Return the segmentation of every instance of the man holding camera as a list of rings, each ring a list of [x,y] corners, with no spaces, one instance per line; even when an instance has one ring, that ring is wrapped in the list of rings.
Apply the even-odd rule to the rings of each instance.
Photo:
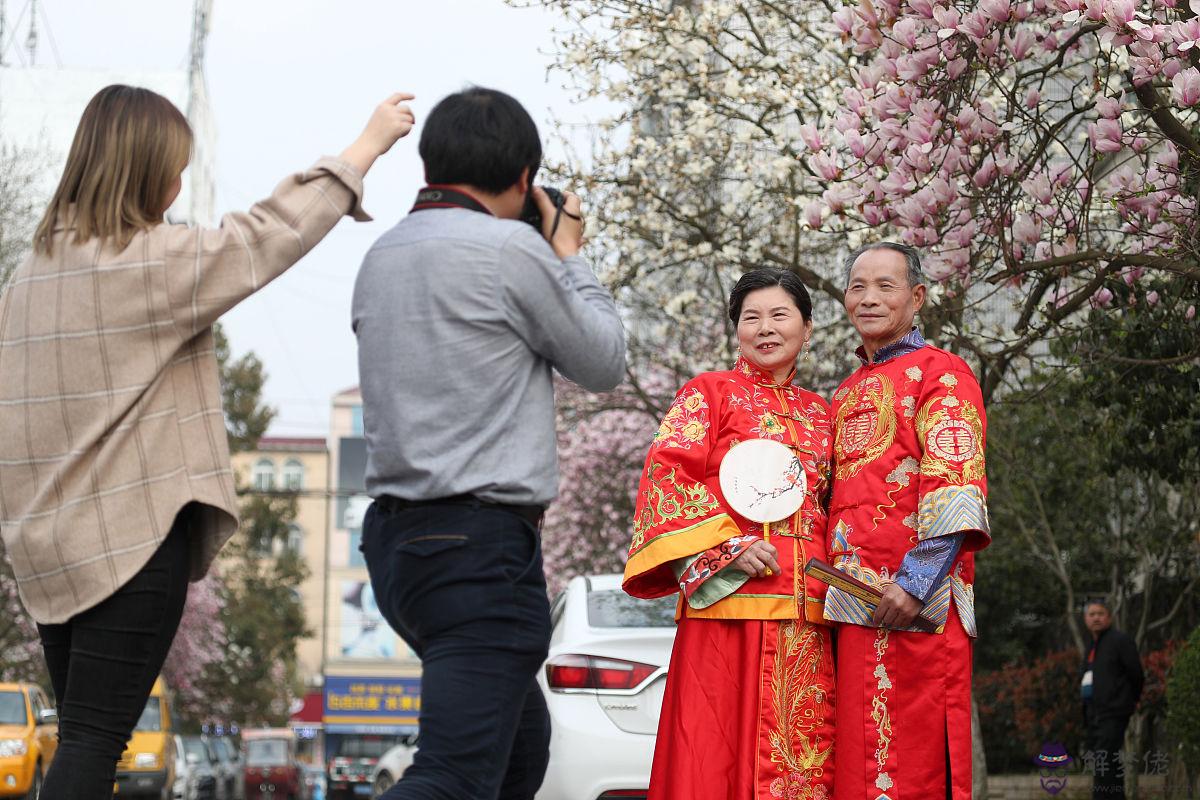
[[[366,255],[355,286],[353,308],[368,455],[366,487],[375,500],[364,518],[362,545],[378,605],[389,623],[423,660],[420,742],[413,764],[384,798],[528,800],[541,784],[548,757],[549,715],[534,676],[548,653],[550,622],[539,535],[541,515],[558,490],[552,368],[591,391],[609,391],[621,381],[625,367],[625,337],[614,302],[578,253],[584,235],[579,198],[532,185],[543,154],[535,123],[516,99],[495,90],[471,88],[442,99],[426,121],[418,147],[430,185],[422,189],[412,212],[378,240]]]

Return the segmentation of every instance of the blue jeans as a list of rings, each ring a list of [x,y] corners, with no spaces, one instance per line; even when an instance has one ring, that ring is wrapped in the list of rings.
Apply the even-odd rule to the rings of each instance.
[[[386,620],[422,660],[419,745],[414,762],[383,800],[532,800],[543,779],[548,759],[550,723],[547,707],[534,677],[547,656],[550,631],[549,611],[538,530],[517,514],[485,505],[432,505],[384,510],[375,502],[364,519],[362,545],[376,601]]]

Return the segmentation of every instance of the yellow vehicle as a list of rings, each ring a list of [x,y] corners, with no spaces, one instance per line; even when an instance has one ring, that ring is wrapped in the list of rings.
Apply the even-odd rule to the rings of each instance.
[[[156,680],[146,705],[129,742],[117,765],[115,794],[121,796],[171,799],[175,776],[175,746],[165,685],[160,677]]]
[[[26,683],[0,683],[0,797],[20,797],[34,800],[39,795],[44,777],[57,747],[57,715],[54,707],[49,704],[43,691],[35,685]]]

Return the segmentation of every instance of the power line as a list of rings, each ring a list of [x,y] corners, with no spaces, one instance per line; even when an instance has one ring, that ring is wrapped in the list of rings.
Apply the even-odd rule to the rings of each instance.
[[[45,1],[40,7],[41,14],[47,37],[50,43],[51,49],[54,56],[56,65],[58,69],[63,69],[63,62],[53,33],[53,29],[48,16]]]

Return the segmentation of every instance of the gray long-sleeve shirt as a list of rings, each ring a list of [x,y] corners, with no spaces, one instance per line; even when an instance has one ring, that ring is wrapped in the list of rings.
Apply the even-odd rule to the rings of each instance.
[[[611,294],[599,284],[586,261],[577,256],[561,260],[531,225],[450,207],[411,213],[378,240],[365,257],[355,285],[352,315],[359,346],[359,369],[368,457],[365,485],[370,496],[390,495],[415,501],[471,493],[490,501],[521,504],[548,504],[558,492],[552,368],[592,392],[612,389],[624,378],[625,334]]]

